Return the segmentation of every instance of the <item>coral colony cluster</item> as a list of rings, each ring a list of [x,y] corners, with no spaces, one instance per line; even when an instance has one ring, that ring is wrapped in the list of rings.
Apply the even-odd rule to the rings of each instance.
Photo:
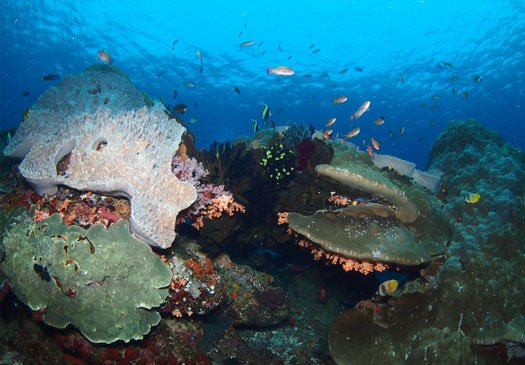
[[[214,144],[209,151],[195,151],[192,134],[159,103],[137,90],[117,68],[106,64],[63,79],[60,84],[45,91],[7,145],[2,137],[0,186],[0,311],[13,314],[1,317],[0,362],[92,364],[205,364],[229,362],[243,364],[477,363],[482,364],[524,359],[525,319],[522,294],[525,259],[523,236],[525,229],[525,156],[474,120],[452,122],[433,145],[428,171],[417,170],[414,164],[391,156],[363,153],[352,144],[328,138],[299,123],[288,128],[266,129],[228,144]]]

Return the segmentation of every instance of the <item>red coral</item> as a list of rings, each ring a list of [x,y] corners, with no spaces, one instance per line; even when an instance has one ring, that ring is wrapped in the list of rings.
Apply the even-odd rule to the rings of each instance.
[[[197,277],[200,277],[210,275],[214,273],[215,271],[212,261],[208,258],[202,259],[196,259],[192,258],[185,261],[186,266],[192,270]]]

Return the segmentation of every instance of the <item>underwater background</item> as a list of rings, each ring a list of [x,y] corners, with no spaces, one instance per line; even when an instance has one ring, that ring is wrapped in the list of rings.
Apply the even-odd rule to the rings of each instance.
[[[525,358],[525,275],[525,140],[523,131],[525,78],[525,1],[290,1],[282,2],[200,1],[0,1],[0,364],[4,364],[317,365],[381,364],[522,364]]]
[[[197,147],[206,148],[214,141],[232,140],[239,135],[252,133],[252,119],[258,120],[262,129],[261,108],[264,102],[272,109],[272,119],[278,127],[296,120],[321,130],[330,118],[336,117],[333,136],[344,134],[359,125],[362,133],[352,141],[359,145],[373,137],[381,143],[381,152],[407,159],[424,169],[431,144],[450,120],[476,118],[484,125],[501,133],[508,142],[522,149],[525,145],[523,135],[525,80],[524,60],[525,38],[525,2],[515,1],[286,1],[243,2],[239,1],[158,1],[154,3],[142,1],[19,1],[1,0],[0,4],[1,32],[0,117],[2,130],[18,126],[26,109],[32,105],[43,91],[61,80],[42,81],[40,77],[51,74],[64,75],[81,72],[90,64],[101,63],[96,52],[105,49],[111,56],[114,64],[127,74],[138,88],[172,106],[181,103],[189,106],[183,120],[197,121],[189,127],[197,136]],[[292,77],[267,76],[266,68],[287,65],[296,72]],[[366,99],[371,101],[371,108],[360,120],[349,123],[349,117]],[[348,96],[348,101],[341,106],[331,101],[341,95]],[[372,123],[381,115],[386,122],[380,128]],[[251,46],[239,46],[245,41],[254,41]]]

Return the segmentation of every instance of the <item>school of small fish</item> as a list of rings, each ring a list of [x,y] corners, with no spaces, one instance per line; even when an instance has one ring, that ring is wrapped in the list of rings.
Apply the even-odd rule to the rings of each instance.
[[[262,41],[253,39],[243,40],[239,39],[238,45],[242,49],[251,49],[245,52],[256,52],[262,55],[266,54]],[[267,76],[292,76],[296,74],[295,70],[286,64],[272,67],[266,67]],[[357,120],[370,110],[371,100],[366,100],[349,116],[349,123]],[[169,105],[165,111],[169,119],[180,119],[173,114],[185,114],[189,107],[185,104],[177,104],[172,109]],[[269,104],[263,104],[261,115],[261,124],[275,128],[275,121],[270,119],[271,113]],[[97,58],[105,64],[112,64],[113,60],[110,54],[105,48],[97,52]],[[366,146],[367,153],[372,157],[375,150],[380,150],[380,143],[371,135],[370,140],[371,145]],[[345,75],[351,67],[355,72],[364,73],[364,68],[360,66],[345,66],[334,72],[340,75]],[[455,69],[453,63],[446,61],[438,61],[435,65],[444,72]],[[199,49],[194,48],[199,64],[199,72],[202,78],[204,70],[203,52]],[[353,138],[361,132],[360,126],[354,126],[350,131],[344,134],[343,140]],[[56,71],[40,77],[41,81],[52,81],[59,80],[60,76]],[[306,55],[316,55],[322,50],[312,42],[306,50]],[[470,96],[469,91],[453,87],[451,91],[453,95],[457,94],[466,99]],[[469,204],[476,204],[479,200],[481,195],[470,193],[464,200]],[[348,100],[347,95],[341,95],[332,99],[332,104],[345,104]],[[447,77],[449,83],[456,85],[463,80],[457,73]],[[372,124],[379,127],[385,124],[385,116],[376,116]],[[260,125],[257,119],[250,119],[251,128],[254,133],[259,130]],[[479,84],[483,79],[482,75],[476,74],[466,78]],[[246,21],[243,27],[239,32],[237,38],[244,37],[248,32],[248,26]],[[333,138],[333,129],[324,129],[323,138]],[[428,99],[437,101],[442,99],[442,93],[434,93]],[[196,84],[192,79],[181,84],[189,88],[195,88]],[[331,127],[336,121],[337,117],[331,117],[325,124],[325,128]],[[171,44],[172,52],[182,39],[176,37]],[[400,73],[397,76],[401,85],[405,84],[405,75]],[[236,94],[241,95],[241,90],[237,85],[231,85],[232,89]],[[281,53],[288,53],[281,44],[277,44],[277,50]],[[405,126],[400,126],[398,132],[399,137],[404,136]],[[303,78],[309,79],[315,76],[311,73],[301,73]],[[439,104],[434,104],[429,107],[432,112],[440,109]],[[329,76],[329,72],[320,72],[317,77],[325,78]],[[163,67],[160,71],[156,71],[158,77],[162,77],[166,69]],[[431,127],[437,126],[438,122],[434,120],[427,124]],[[197,117],[192,117],[188,122],[192,124],[197,122]],[[172,98],[177,99],[178,91],[174,89]],[[394,131],[389,128],[388,133],[393,140]],[[422,108],[427,108],[427,103],[422,102],[418,105]],[[24,98],[30,95],[29,91],[22,91]],[[285,59],[290,60],[294,57],[289,54]],[[193,103],[195,110],[197,107],[197,99]],[[338,87],[337,82],[332,87]],[[339,138],[337,133],[334,138]],[[419,137],[420,143],[423,138]]]

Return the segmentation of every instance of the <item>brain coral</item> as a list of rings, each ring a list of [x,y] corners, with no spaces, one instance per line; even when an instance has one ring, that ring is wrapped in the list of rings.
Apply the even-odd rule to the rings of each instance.
[[[131,207],[131,228],[134,233],[149,244],[163,248],[170,247],[175,237],[174,226],[178,212],[192,204],[196,198],[196,190],[191,184],[179,181],[171,171],[171,162],[186,128],[167,118],[160,103],[148,109],[144,104],[144,99],[126,79],[114,72],[88,71],[78,76],[65,78],[58,87],[47,90],[39,99],[29,117],[21,124],[12,141],[4,150],[4,155],[24,159],[19,167],[21,173],[39,194],[55,194],[59,185],[65,185],[79,190],[92,191],[130,198]],[[110,99],[107,107],[95,101],[100,93]],[[68,162],[65,171],[58,169],[57,165],[66,156]],[[104,75],[113,81],[104,83]]]
[[[43,311],[43,322],[55,327],[64,328],[71,323],[81,331],[90,341],[109,343],[119,340],[141,339],[155,325],[160,321],[160,314],[149,309],[160,305],[168,295],[167,287],[171,280],[171,271],[149,247],[130,234],[127,221],[121,220],[106,230],[103,225],[97,224],[86,230],[76,226],[67,226],[62,223],[60,215],[56,214],[37,224],[28,219],[12,225],[3,240],[5,258],[0,265],[17,297],[35,311]]]

